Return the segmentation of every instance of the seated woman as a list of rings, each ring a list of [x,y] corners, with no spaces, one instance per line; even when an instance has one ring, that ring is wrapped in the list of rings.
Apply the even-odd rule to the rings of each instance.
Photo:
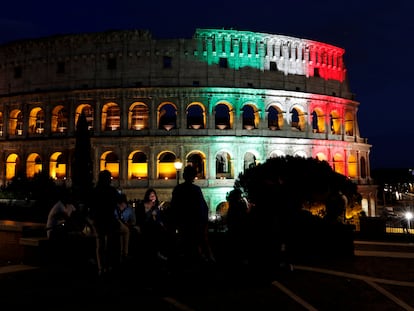
[[[47,234],[48,239],[53,240],[57,240],[66,239],[68,236],[74,229],[73,223],[71,221],[73,214],[76,210],[73,200],[67,195],[62,195],[54,205],[49,212],[46,226]]]

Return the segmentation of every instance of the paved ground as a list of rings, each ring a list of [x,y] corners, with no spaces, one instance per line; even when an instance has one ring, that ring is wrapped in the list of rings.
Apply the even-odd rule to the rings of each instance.
[[[264,281],[256,275],[254,270],[241,266],[235,267],[220,262],[178,270],[170,273],[160,267],[139,266],[136,262],[131,261],[121,266],[105,279],[97,278],[94,267],[86,265],[74,267],[59,265],[36,268],[21,265],[0,267],[0,294],[2,306],[27,307],[42,307],[42,309],[79,310],[103,307],[133,307],[139,310],[180,310],[184,311],[197,310],[327,310],[414,310],[414,244],[407,242],[379,242],[355,241],[356,255],[353,259],[320,260],[294,263],[293,271],[278,270],[276,266],[271,280]]]

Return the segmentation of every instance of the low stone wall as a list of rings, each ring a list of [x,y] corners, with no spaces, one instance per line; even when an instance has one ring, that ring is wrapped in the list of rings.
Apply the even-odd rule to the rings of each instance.
[[[24,222],[9,220],[0,220],[0,260],[3,262],[18,263],[22,263],[24,258],[24,246],[20,244],[20,239],[31,235],[34,236],[42,236],[43,233],[46,237],[45,225],[44,223]]]

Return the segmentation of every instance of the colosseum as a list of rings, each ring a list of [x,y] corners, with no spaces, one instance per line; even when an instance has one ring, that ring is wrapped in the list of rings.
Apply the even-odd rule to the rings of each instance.
[[[17,174],[22,173],[30,178],[40,171],[46,172],[59,183],[71,184],[71,166],[75,144],[75,130],[79,115],[85,113],[91,134],[95,181],[100,170],[111,170],[114,185],[127,194],[129,198],[141,198],[148,187],[156,188],[161,200],[169,201],[173,187],[180,181],[180,171],[174,163],[193,164],[198,173],[195,183],[201,186],[213,215],[226,198],[240,172],[271,157],[290,155],[313,157],[328,161],[334,170],[347,176],[354,181],[363,197],[362,207],[370,216],[375,214],[376,189],[371,183],[369,158],[371,145],[360,135],[357,118],[359,104],[350,91],[344,59],[345,49],[320,42],[283,35],[221,29],[196,29],[192,38],[156,40],[148,30],[111,31],[98,33],[60,35],[43,38],[10,42],[0,46],[0,185],[5,185]]]

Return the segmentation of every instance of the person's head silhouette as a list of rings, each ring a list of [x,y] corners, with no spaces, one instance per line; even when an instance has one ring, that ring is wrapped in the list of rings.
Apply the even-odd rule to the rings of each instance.
[[[184,169],[183,173],[183,177],[186,182],[190,182],[194,181],[195,177],[196,177],[197,173],[196,169],[191,165],[187,165]]]
[[[110,185],[111,183],[111,175],[110,171],[106,170],[104,170],[99,172],[98,180],[98,184],[101,185]]]

